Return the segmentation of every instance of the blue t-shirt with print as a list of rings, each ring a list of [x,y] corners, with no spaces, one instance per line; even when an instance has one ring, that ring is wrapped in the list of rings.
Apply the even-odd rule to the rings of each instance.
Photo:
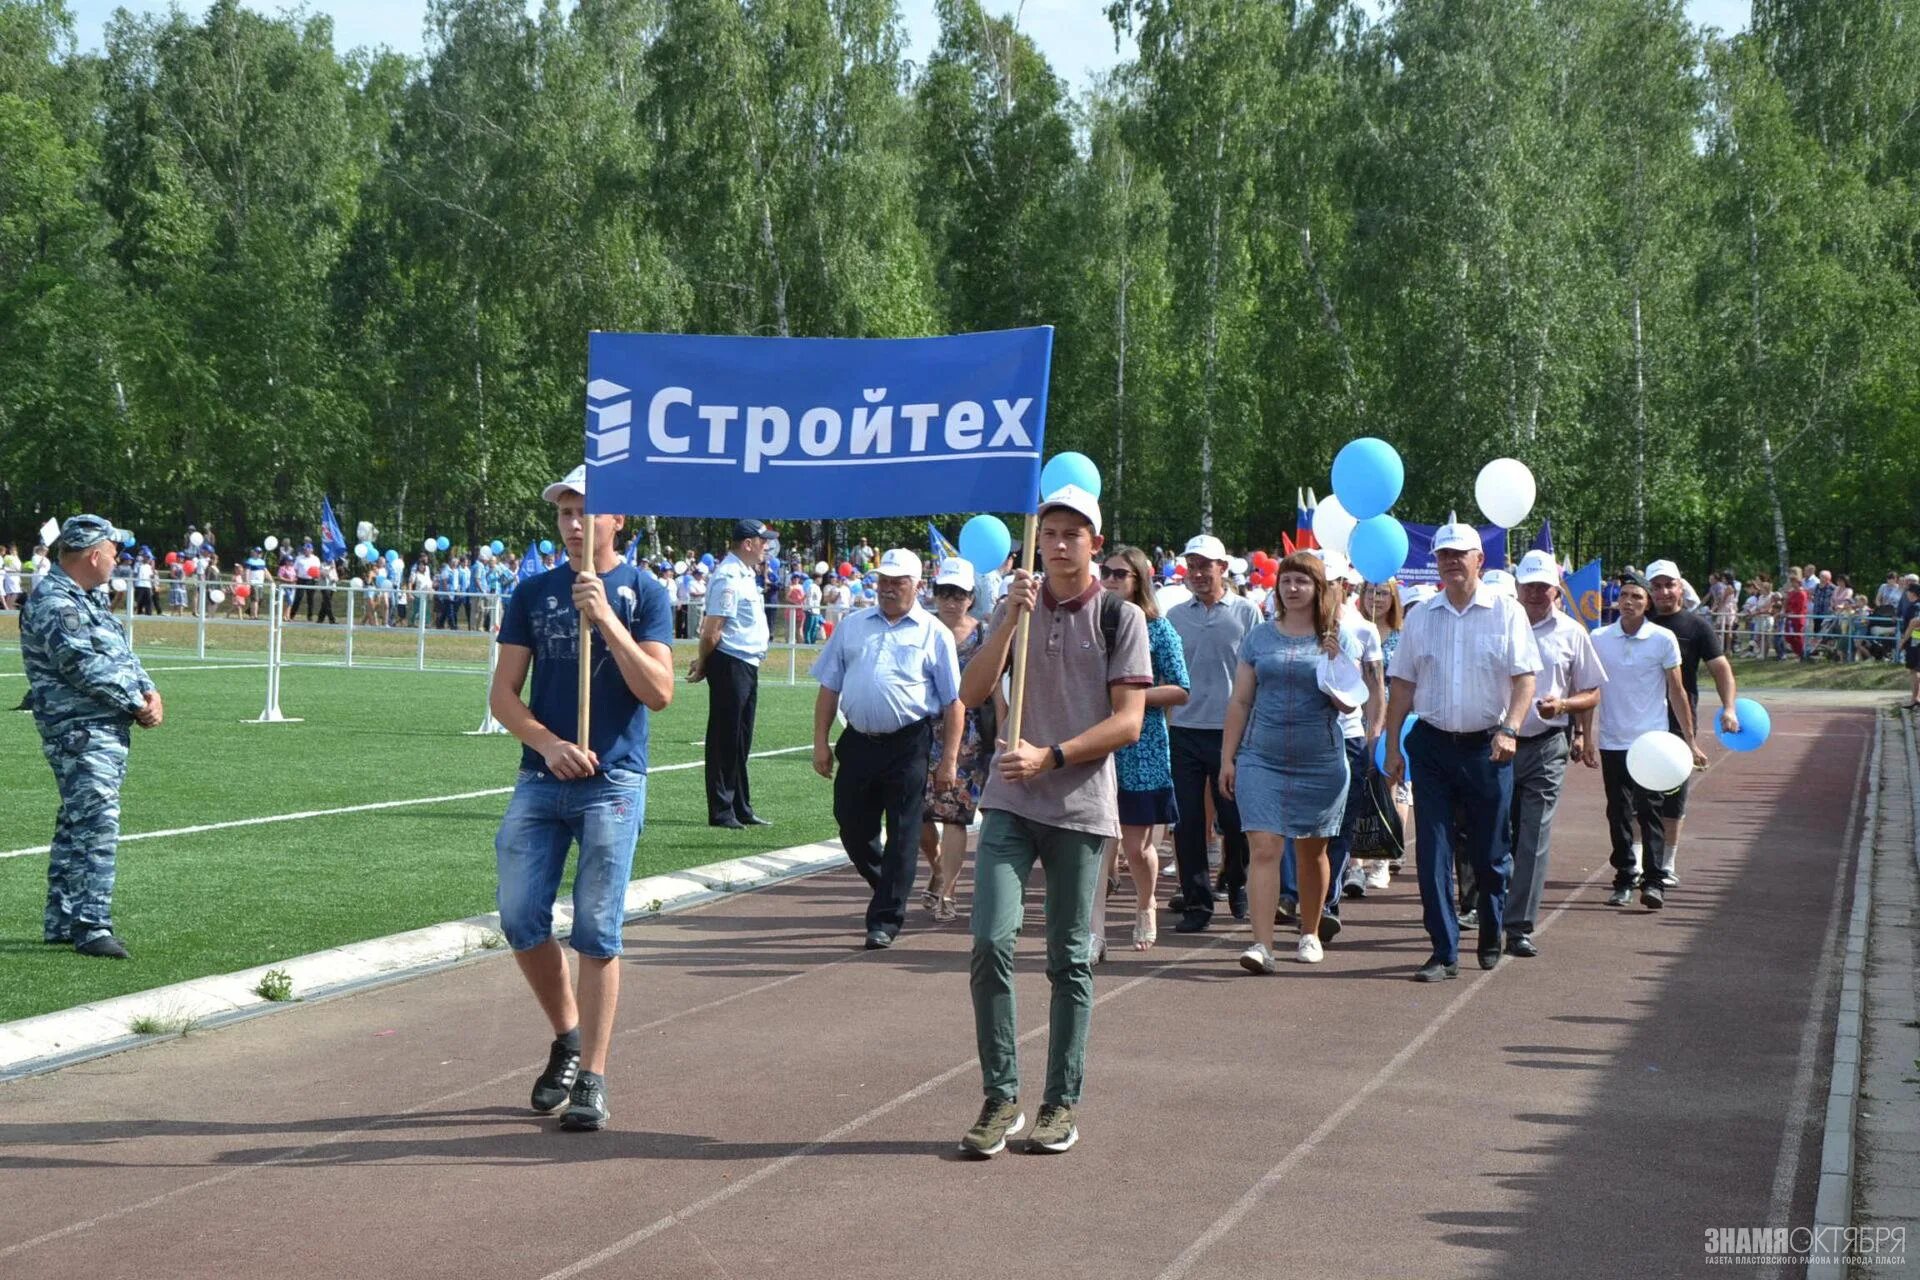
[[[556,734],[571,740],[577,731],[580,614],[570,599],[575,578],[573,567],[564,565],[521,582],[508,599],[497,641],[531,649],[533,656],[529,706],[537,719]],[[597,630],[592,639],[589,745],[599,758],[601,772],[616,769],[647,772],[649,709],[634,696]],[[663,586],[622,562],[600,576],[610,604],[636,642],[671,645],[673,637],[671,607]],[[522,768],[545,770],[544,757],[530,747],[523,747]]]

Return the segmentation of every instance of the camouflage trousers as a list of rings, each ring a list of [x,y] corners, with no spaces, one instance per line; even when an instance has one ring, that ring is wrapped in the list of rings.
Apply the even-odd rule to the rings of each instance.
[[[97,724],[65,731],[42,742],[43,752],[53,770],[61,802],[51,843],[43,937],[83,941],[88,934],[111,929],[111,908],[120,817],[120,791],[127,767],[129,732],[125,725]]]

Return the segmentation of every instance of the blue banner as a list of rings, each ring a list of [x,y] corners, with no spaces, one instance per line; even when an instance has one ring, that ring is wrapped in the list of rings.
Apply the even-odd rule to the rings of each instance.
[[[321,531],[322,535],[321,552],[323,557],[329,561],[341,559],[347,555],[348,547],[344,540],[344,536],[336,519],[328,496],[323,493],[323,505],[321,519]]]
[[[1544,551],[1551,556],[1554,552],[1550,520],[1545,518],[1531,545],[1531,549]]]
[[[1432,550],[1432,542],[1439,526],[1418,524],[1402,521],[1408,536],[1409,552],[1404,568],[1395,576],[1401,584],[1417,583],[1437,584],[1439,580]],[[1483,569],[1507,568],[1506,540],[1507,530],[1499,525],[1476,526],[1482,542],[1484,557]]]
[[[1600,626],[1603,608],[1603,581],[1601,560],[1597,558],[1562,580],[1562,605],[1591,632]]]
[[[1031,512],[1037,503],[1053,330],[1045,327],[935,338],[895,339],[776,338],[593,333],[589,338],[585,449],[589,512],[697,517],[832,518],[898,516],[953,511]]]

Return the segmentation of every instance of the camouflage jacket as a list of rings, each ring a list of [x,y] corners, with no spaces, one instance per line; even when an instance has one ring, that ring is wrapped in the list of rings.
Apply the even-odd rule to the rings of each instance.
[[[101,723],[123,724],[144,706],[145,694],[155,687],[134,653],[120,621],[113,615],[107,591],[86,592],[56,563],[29,595],[20,618],[20,640],[34,718],[44,738],[78,727]]]

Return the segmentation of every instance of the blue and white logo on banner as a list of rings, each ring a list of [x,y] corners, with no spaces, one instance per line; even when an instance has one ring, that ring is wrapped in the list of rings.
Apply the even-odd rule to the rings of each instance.
[[[914,515],[952,511],[1030,512],[1037,501],[1053,330],[1044,327],[935,338],[831,339],[593,333],[589,338],[585,454],[589,469],[587,508],[591,512],[705,517],[836,518]]]

